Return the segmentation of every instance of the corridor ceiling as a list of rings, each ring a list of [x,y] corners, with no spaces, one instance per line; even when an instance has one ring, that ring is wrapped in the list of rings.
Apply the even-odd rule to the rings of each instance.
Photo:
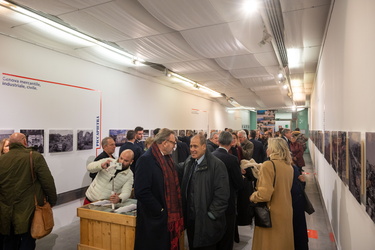
[[[233,0],[63,0],[18,0],[9,2],[25,7],[92,37],[119,48],[147,62],[147,66],[139,66],[110,59],[99,52],[96,46],[89,46],[52,34],[45,26],[41,27],[35,20],[23,16],[6,7],[0,7],[0,35],[9,36],[41,46],[152,80],[154,82],[217,101],[227,107],[233,107],[229,101],[233,100],[243,107],[258,109],[280,109],[289,108],[293,105],[308,107],[319,56],[331,5],[331,0],[258,0],[258,10],[249,14],[243,4],[250,1]],[[220,93],[220,97],[212,97],[196,88],[179,83],[166,75],[167,69]],[[280,81],[278,73],[283,73],[284,77]],[[286,84],[288,88],[282,87]]]

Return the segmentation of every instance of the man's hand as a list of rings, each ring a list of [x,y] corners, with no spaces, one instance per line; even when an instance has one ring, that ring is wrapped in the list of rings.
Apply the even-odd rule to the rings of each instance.
[[[120,199],[117,193],[116,193],[110,196],[110,198],[111,203],[112,203],[116,204],[120,202]]]
[[[101,164],[102,169],[107,169],[109,166],[111,162],[111,161],[109,158],[107,161]]]

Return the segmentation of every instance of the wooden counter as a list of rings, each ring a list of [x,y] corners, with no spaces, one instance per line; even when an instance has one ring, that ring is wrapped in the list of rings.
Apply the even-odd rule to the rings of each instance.
[[[136,219],[135,212],[134,215],[129,215],[114,213],[110,208],[106,207],[97,206],[89,204],[89,205],[84,206],[77,209],[77,214],[80,219],[80,242],[78,245],[78,250],[91,250],[106,249],[111,250],[124,249],[134,250]]]

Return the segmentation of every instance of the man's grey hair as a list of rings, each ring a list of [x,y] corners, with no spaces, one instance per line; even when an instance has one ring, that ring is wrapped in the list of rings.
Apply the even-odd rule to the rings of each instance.
[[[111,137],[106,137],[102,139],[101,143],[102,147],[109,145],[108,144],[108,140],[111,140],[109,139],[115,140]]]
[[[212,132],[210,135],[210,139],[212,139],[216,134],[220,134],[217,132]]]
[[[173,135],[175,134],[174,131],[166,128],[161,129],[157,134],[156,134],[154,142],[158,144],[160,144],[165,141],[169,139],[170,135],[173,134]]]
[[[241,130],[237,132],[242,135],[246,138],[247,138],[247,135],[245,131],[244,130]]]
[[[230,132],[224,131],[225,132],[221,132],[219,136],[219,144],[225,146],[226,146],[230,145],[233,139],[232,134]]]
[[[285,134],[291,131],[291,129],[286,128],[282,130],[282,135],[285,136]]]

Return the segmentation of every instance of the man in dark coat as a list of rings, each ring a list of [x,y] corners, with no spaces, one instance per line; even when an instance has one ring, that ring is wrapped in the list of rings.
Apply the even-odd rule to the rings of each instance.
[[[172,159],[171,154],[176,144],[175,136],[173,131],[168,129],[161,129],[159,133],[155,136],[155,140],[151,147],[139,158],[136,167],[134,187],[135,195],[137,199],[137,226],[135,240],[135,249],[147,250],[158,249],[178,249],[179,239],[183,231],[183,220],[181,199],[181,192],[176,169]]]
[[[198,134],[191,139],[190,146],[191,156],[180,166],[179,170],[182,177],[181,191],[183,195],[183,201],[184,215],[189,245],[189,249],[216,249],[216,245],[222,237],[225,231],[226,220],[225,216],[225,212],[228,206],[228,200],[230,195],[229,182],[227,170],[223,162],[206,150],[206,141],[204,135]]]
[[[262,142],[256,140],[256,132],[255,130],[251,130],[250,133],[250,137],[249,141],[253,143],[254,147],[252,158],[258,163],[262,163],[266,160],[267,156],[263,146]]]
[[[130,167],[133,173],[135,173],[135,168],[137,161],[139,158],[144,152],[139,145],[136,145],[135,142],[136,141],[135,136],[136,135],[134,130],[129,130],[126,136],[127,142],[122,145],[119,150],[119,157],[123,151],[127,149],[129,149],[133,151],[134,155],[133,163],[132,163],[131,167]]]
[[[0,234],[5,235],[4,242],[4,249],[35,249],[35,239],[31,238],[30,229],[31,222],[35,208],[35,203],[34,196],[35,194],[39,205],[43,205],[45,197],[53,207],[56,204],[57,198],[55,183],[50,171],[44,158],[41,154],[35,151],[30,155],[31,149],[26,148],[27,144],[26,137],[23,133],[15,133],[10,136],[10,152],[0,157]],[[33,170],[35,174],[35,183],[33,183],[32,174],[30,166],[30,157],[32,158],[33,164]]]
[[[207,149],[209,152],[213,152],[215,150],[219,147],[218,143],[219,133],[217,132],[212,132],[210,137],[207,141]]]
[[[225,165],[227,169],[229,180],[230,191],[230,195],[228,203],[228,207],[225,213],[226,219],[226,228],[225,233],[223,237],[217,244],[217,249],[225,249],[229,250],[233,249],[234,235],[235,230],[236,214],[236,201],[237,191],[243,187],[243,180],[239,163],[238,158],[228,152],[231,147],[232,137],[231,133],[225,131],[220,133],[218,141],[219,141],[219,148],[215,150],[212,154],[221,160]]]
[[[134,129],[135,133],[135,145],[138,145],[141,149],[143,153],[144,151],[144,141],[141,139],[143,139],[143,135],[144,131],[143,127],[138,126]]]
[[[94,160],[94,161],[98,161],[105,158],[110,158],[114,159],[113,153],[115,152],[116,147],[115,142],[112,137],[106,137],[104,138],[103,138],[101,143],[103,150],[103,152],[97,156]],[[97,174],[98,173],[89,173],[89,175],[92,179],[92,181],[94,180]]]

